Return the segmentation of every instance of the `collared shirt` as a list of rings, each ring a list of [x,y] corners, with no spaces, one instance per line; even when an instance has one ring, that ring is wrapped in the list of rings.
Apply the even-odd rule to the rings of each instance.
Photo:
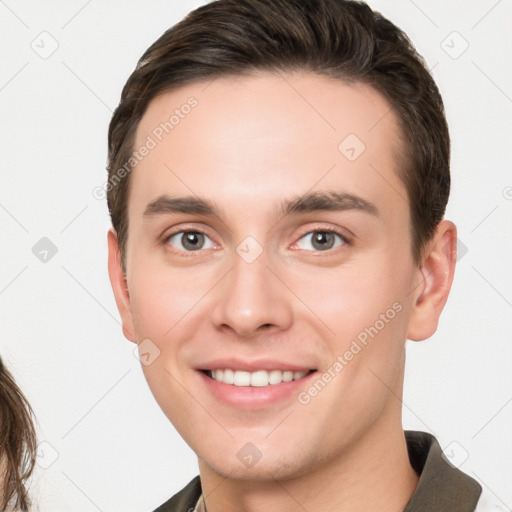
[[[206,509],[203,495],[202,493],[198,500],[193,511],[194,512],[206,512]]]
[[[479,483],[452,465],[444,455],[438,442],[434,436],[425,432],[413,431],[405,431],[408,452],[411,465],[419,476],[418,484],[403,512],[475,512],[482,489]],[[201,489],[200,478],[196,476],[184,489],[153,512],[207,512]]]

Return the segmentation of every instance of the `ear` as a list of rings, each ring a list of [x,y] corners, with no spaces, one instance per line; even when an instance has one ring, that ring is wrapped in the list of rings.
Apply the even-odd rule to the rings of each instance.
[[[107,235],[108,241],[108,268],[109,276],[115,299],[122,321],[122,328],[124,336],[130,341],[136,343],[135,331],[133,321],[130,304],[130,298],[127,285],[126,277],[123,271],[121,263],[120,251],[118,243],[117,235],[114,229],[110,228]]]
[[[439,224],[432,239],[426,248],[422,264],[418,271],[418,278],[419,284],[414,293],[415,297],[412,307],[407,338],[416,341],[427,339],[436,332],[441,313],[446,303],[453,281],[457,252],[457,232],[456,227],[451,221],[443,220]]]

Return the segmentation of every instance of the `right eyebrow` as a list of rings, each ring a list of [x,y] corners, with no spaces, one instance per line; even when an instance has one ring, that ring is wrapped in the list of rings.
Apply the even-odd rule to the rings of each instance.
[[[218,216],[217,208],[213,202],[205,199],[193,197],[172,197],[165,195],[158,197],[158,198],[147,205],[143,215],[148,216],[177,213],[189,213],[200,214],[210,216]]]

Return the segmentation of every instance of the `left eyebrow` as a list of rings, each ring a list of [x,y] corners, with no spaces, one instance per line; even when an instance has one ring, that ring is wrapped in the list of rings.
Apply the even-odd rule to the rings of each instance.
[[[301,213],[309,213],[319,211],[339,211],[356,210],[368,213],[374,216],[380,216],[377,207],[372,203],[362,198],[349,193],[330,191],[324,192],[311,192],[282,202],[278,210],[279,217]]]

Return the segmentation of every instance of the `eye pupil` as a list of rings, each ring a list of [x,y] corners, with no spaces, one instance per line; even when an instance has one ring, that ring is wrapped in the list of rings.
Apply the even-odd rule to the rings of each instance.
[[[334,234],[329,232],[317,232],[312,238],[312,242],[315,249],[319,250],[323,250],[332,248],[335,242]]]
[[[191,250],[197,250],[201,248],[204,243],[204,236],[202,233],[194,232],[187,232],[182,235],[182,243],[184,248]]]

